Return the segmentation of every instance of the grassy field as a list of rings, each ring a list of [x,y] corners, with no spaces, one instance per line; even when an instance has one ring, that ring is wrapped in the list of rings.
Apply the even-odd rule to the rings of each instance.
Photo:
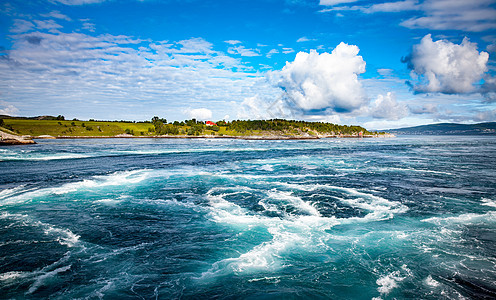
[[[35,137],[42,135],[48,135],[56,137],[61,136],[114,136],[119,134],[130,133],[136,136],[152,136],[156,135],[153,124],[149,123],[116,122],[94,121],[50,120],[36,120],[14,119],[4,119],[4,127],[13,129],[4,131],[21,135],[29,135]],[[220,127],[218,133],[207,128],[203,131],[203,135],[222,135],[239,136],[246,135],[235,131],[229,130],[224,127]],[[185,134],[190,126],[180,126],[179,130]],[[261,134],[259,131],[252,131],[251,134],[256,135]]]
[[[153,125],[149,123],[138,123],[116,122],[94,121],[43,120],[4,119],[5,127],[11,127],[16,134],[25,135],[38,136],[42,135],[61,136],[113,136],[125,133],[126,129],[131,132],[134,132],[134,135],[153,135],[153,132],[149,132],[149,128],[153,129]]]

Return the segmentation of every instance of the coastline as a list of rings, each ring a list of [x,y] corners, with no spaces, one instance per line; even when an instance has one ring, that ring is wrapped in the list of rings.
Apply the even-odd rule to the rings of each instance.
[[[366,135],[362,136],[354,135],[331,135],[309,136],[280,136],[282,135],[269,136],[265,135],[261,136],[254,135],[250,136],[230,136],[226,135],[222,136],[204,135],[195,136],[181,135],[164,135],[142,136],[125,135],[107,136],[58,136],[54,137],[50,136],[36,137],[31,137],[34,139],[101,139],[122,138],[141,139],[145,138],[160,139],[230,139],[253,140],[316,140],[326,138],[391,138],[397,136],[390,134],[384,135]]]
[[[354,138],[358,139],[363,138],[391,138],[396,136],[392,134],[372,135],[310,135],[300,136],[278,135],[248,135],[244,136],[220,135],[158,135],[138,136],[127,134],[120,134],[112,136],[52,136],[48,135],[32,136],[20,136],[7,133],[0,131],[0,146],[15,145],[37,144],[34,140],[39,139],[116,139],[120,138],[141,139],[147,138],[156,139],[229,139],[252,140],[316,140],[326,138]]]
[[[29,136],[20,136],[12,134],[7,133],[2,131],[0,131],[0,146],[18,145],[35,144],[37,143],[31,139],[33,138]]]

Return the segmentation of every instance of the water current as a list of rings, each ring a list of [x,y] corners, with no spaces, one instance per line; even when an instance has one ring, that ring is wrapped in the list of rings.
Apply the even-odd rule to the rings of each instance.
[[[430,136],[381,139],[340,139],[265,141],[221,139],[106,139],[40,140],[37,145],[0,147],[0,298],[103,299],[398,299],[496,299],[496,137],[434,137]]]

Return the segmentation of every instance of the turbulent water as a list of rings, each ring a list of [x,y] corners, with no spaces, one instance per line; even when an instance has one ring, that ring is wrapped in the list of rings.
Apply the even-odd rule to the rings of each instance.
[[[419,299],[488,299],[496,297],[496,137],[401,137],[390,139],[326,139],[306,141],[251,141],[220,139],[144,139],[40,140],[38,145],[0,148],[0,298],[42,298],[63,299],[76,298],[139,299],[204,298],[285,299],[380,299],[406,298]]]

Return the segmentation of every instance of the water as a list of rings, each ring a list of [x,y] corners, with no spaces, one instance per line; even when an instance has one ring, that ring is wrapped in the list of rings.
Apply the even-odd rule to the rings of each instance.
[[[217,139],[146,139],[40,140],[38,145],[0,148],[0,294],[2,298],[21,298],[192,299],[214,298],[273,299],[391,299],[395,298],[432,299],[495,298],[496,292],[496,137],[400,137],[392,139],[328,139],[305,141],[252,141]]]

